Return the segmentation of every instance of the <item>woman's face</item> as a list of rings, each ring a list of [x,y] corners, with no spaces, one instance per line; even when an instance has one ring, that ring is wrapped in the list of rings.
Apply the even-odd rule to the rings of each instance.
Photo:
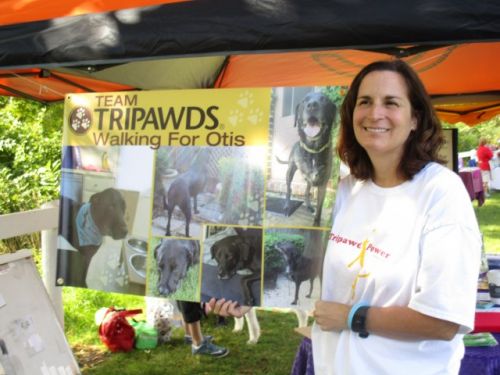
[[[360,85],[353,115],[353,124],[355,137],[360,144],[367,152],[371,160],[382,157],[394,159],[398,163],[403,154],[405,143],[411,131],[417,128],[417,120],[412,114],[412,110],[407,91],[406,83],[401,75],[392,71],[374,71],[365,76]]]

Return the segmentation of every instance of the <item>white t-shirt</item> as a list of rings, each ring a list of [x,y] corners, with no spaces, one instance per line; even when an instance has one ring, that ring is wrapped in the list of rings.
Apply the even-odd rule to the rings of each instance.
[[[459,332],[452,341],[436,340],[397,340],[373,334],[364,339],[348,329],[340,332],[323,331],[315,324],[312,335],[315,374],[358,375],[398,374],[411,375],[457,374],[464,351],[463,334],[473,329],[477,283],[480,261],[481,238],[472,205],[462,181],[455,173],[436,163],[430,163],[412,179],[394,188],[382,188],[369,181],[358,181],[349,175],[341,181],[337,193],[333,225],[325,257],[322,286],[322,299],[352,305],[361,301],[377,307],[406,306],[423,314],[460,324]]]

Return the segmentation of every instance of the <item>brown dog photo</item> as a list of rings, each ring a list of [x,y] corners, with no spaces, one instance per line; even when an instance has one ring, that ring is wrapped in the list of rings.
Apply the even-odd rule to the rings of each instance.
[[[206,230],[206,236],[203,242],[203,258],[201,300],[207,302],[211,297],[228,299],[238,301],[241,305],[256,306],[261,305],[262,257],[262,230],[255,228],[208,226]]]
[[[90,147],[66,146],[63,150],[63,163],[60,205],[60,218],[58,238],[57,279],[58,285],[83,287],[112,292],[144,295],[145,291],[146,277],[146,258],[148,251],[147,241],[149,230],[150,205],[152,190],[154,151],[148,147],[126,147],[122,146]]]

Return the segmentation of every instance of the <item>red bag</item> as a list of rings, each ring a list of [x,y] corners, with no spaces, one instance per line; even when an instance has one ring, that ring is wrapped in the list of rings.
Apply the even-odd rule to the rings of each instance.
[[[126,352],[132,350],[134,346],[135,331],[126,318],[127,316],[131,316],[142,313],[142,309],[130,310],[118,310],[113,307],[107,309],[102,322],[99,327],[99,335],[102,342],[113,352],[124,351]]]

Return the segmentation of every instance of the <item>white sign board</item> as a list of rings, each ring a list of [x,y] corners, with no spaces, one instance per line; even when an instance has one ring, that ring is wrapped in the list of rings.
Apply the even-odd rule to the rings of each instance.
[[[44,375],[66,375],[81,374],[55,313],[53,307],[35,266],[29,250],[21,250],[13,254],[7,254],[0,256],[0,374],[29,375],[39,374]]]

